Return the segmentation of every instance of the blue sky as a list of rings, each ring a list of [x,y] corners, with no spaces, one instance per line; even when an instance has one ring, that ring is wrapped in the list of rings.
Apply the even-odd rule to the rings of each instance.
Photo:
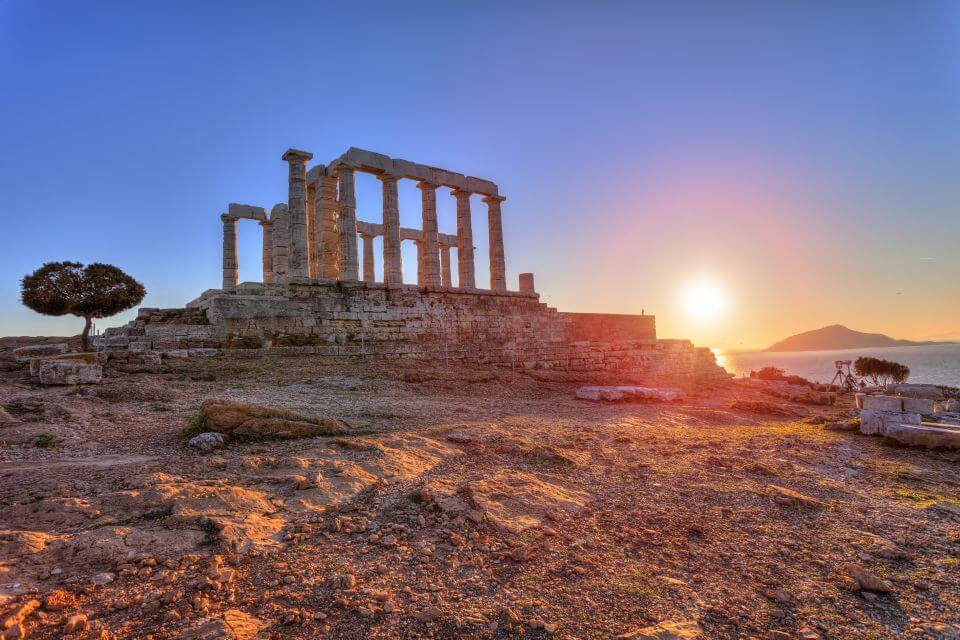
[[[725,346],[760,346],[785,335],[835,322],[909,338],[960,337],[960,178],[960,2],[715,2],[339,3],[289,2],[72,2],[0,0],[0,207],[6,219],[4,251],[0,255],[0,335],[74,333],[82,321],[38,316],[19,305],[19,278],[47,260],[113,262],[145,283],[148,306],[179,306],[220,281],[220,213],[230,201],[270,206],[286,198],[286,166],[279,158],[288,146],[309,150],[323,163],[353,145],[494,180],[508,199],[503,205],[508,281],[515,288],[517,272],[534,271],[545,301],[566,310],[657,313],[660,334]],[[707,322],[677,302],[686,282],[709,279],[731,300],[728,312]],[[241,279],[259,279],[259,227],[240,224]],[[378,182],[368,176],[359,179],[359,218],[379,220]],[[402,223],[419,227],[419,194],[412,183],[400,183]],[[484,206],[474,199],[474,231],[480,256],[486,256]],[[441,231],[454,232],[453,197],[440,193]],[[411,247],[406,247],[405,278],[416,280]],[[487,282],[486,261],[478,259],[478,282]]]

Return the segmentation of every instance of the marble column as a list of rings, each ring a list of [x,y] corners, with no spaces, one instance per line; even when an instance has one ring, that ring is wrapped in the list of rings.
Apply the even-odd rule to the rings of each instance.
[[[521,273],[519,276],[519,291],[525,293],[535,293],[534,273]]]
[[[273,282],[273,252],[272,223],[267,220],[258,222],[262,229],[263,242],[262,247],[262,257],[263,283],[268,284]]]
[[[317,222],[317,226],[314,231],[320,261],[319,278],[335,280],[339,277],[338,255],[339,249],[337,186],[337,178],[332,176],[321,176],[318,180],[315,205]]]
[[[438,234],[438,226],[436,206],[436,192],[437,186],[428,182],[420,182],[416,185],[422,191],[422,213],[423,249],[424,255],[422,267],[423,273],[423,280],[418,284],[430,286],[439,286],[441,281],[440,274],[440,264]]]
[[[356,205],[354,175],[354,168],[342,165],[338,170],[339,193],[338,197],[339,211],[338,231],[339,237],[338,275],[340,280],[358,280],[357,241],[356,218]]]
[[[318,240],[322,241],[317,232],[318,224],[316,215],[317,183],[310,184],[308,183],[306,187],[306,209],[307,231],[308,255],[308,274],[311,279],[319,278],[320,268],[320,262],[319,255],[320,247],[318,244]]]
[[[487,204],[488,210],[489,252],[490,284],[491,291],[506,291],[505,258],[504,252],[501,208],[501,204],[506,198],[502,196],[487,196],[482,199]]]
[[[382,183],[383,209],[382,219],[383,227],[383,242],[384,282],[389,285],[402,285],[402,262],[397,182],[399,177],[390,175],[378,175]]]
[[[458,287],[462,289],[476,289],[475,276],[474,255],[470,201],[470,192],[455,189],[451,194],[456,198],[457,224],[457,234],[458,242],[457,246],[458,260]]]
[[[289,234],[288,278],[309,278],[309,257],[306,200],[306,163],[313,157],[310,153],[293,149],[288,149],[281,158],[289,164],[288,194]]]
[[[360,234],[363,244],[363,281],[370,283],[375,282],[374,238],[374,236],[363,233]]]
[[[223,234],[222,267],[223,272],[222,287],[223,291],[234,291],[238,283],[237,238],[236,225],[238,218],[224,214],[220,216],[223,223]]]
[[[424,250],[425,244],[423,240],[414,240],[414,244],[416,249],[417,265],[417,286],[425,286],[425,281],[424,265],[425,255]]]
[[[452,277],[450,259],[450,245],[442,245],[440,249],[441,286],[446,287],[452,287]]]
[[[273,283],[286,283],[288,275],[288,252],[289,246],[288,239],[289,235],[288,212],[287,204],[279,203],[271,209],[270,220],[272,231],[273,257],[272,261],[274,278]]]

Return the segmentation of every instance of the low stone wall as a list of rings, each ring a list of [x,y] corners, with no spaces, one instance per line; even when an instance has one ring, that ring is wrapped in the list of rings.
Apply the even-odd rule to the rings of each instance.
[[[320,280],[283,285],[243,284],[234,292],[208,291],[179,312],[185,323],[176,323],[176,310],[143,310],[132,323],[105,336],[101,347],[199,352],[212,347],[240,357],[255,357],[265,352],[353,357],[401,358],[456,363],[469,363],[561,371],[626,372],[651,379],[729,379],[708,348],[696,348],[687,340],[656,340],[654,317],[595,314],[564,314],[542,303],[536,293],[468,291],[439,287],[392,286],[376,283]],[[199,323],[201,313],[207,324]]]

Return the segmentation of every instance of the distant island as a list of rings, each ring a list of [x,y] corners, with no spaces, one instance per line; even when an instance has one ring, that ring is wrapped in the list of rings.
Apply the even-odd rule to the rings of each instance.
[[[767,348],[766,351],[775,352],[831,350],[862,348],[872,348],[950,344],[949,342],[943,342],[898,340],[882,334],[874,333],[866,333],[853,330],[841,325],[833,325],[797,334],[780,341]]]

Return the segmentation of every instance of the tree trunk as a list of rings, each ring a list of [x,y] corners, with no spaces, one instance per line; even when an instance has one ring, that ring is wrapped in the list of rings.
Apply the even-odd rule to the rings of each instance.
[[[85,352],[89,351],[89,335],[91,327],[92,321],[90,317],[85,317],[85,325],[82,334],[82,351]]]

